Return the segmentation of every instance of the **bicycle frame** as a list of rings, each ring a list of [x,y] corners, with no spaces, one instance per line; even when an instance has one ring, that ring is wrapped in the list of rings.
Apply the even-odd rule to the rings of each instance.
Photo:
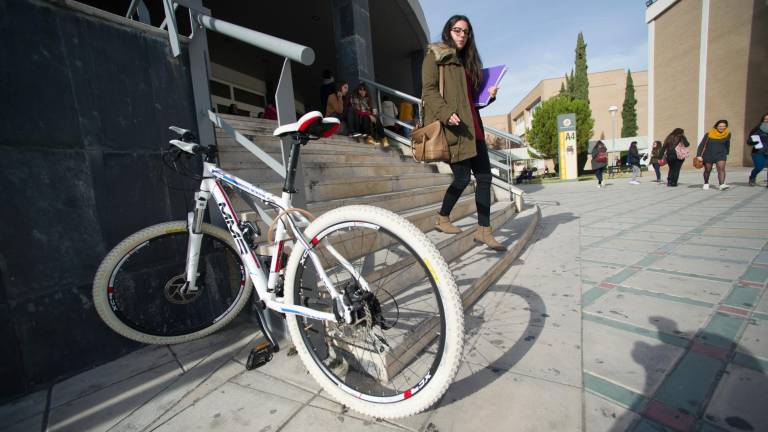
[[[188,229],[190,237],[188,248],[186,275],[187,281],[186,292],[197,291],[197,268],[202,236],[201,226],[210,198],[213,198],[233,240],[259,297],[269,309],[282,313],[300,315],[319,320],[338,322],[337,317],[332,313],[323,312],[300,305],[285,305],[281,297],[277,297],[274,292],[279,280],[282,250],[285,242],[289,239],[282,218],[276,222],[275,246],[272,251],[268,279],[265,275],[257,258],[246,242],[235,211],[227,195],[222,186],[222,182],[232,186],[272,206],[280,212],[292,208],[292,198],[291,185],[293,176],[289,176],[281,197],[272,194],[219,168],[213,163],[207,161],[202,164],[204,173],[199,192],[195,192],[195,210],[188,215]],[[314,248],[319,242],[317,238],[307,240],[299,228],[299,223],[309,223],[309,220],[299,213],[286,213],[288,224],[296,240],[293,247],[299,247],[307,251],[315,266],[319,277],[342,313],[345,322],[352,323],[352,307],[344,302],[343,298],[321,266],[320,258]],[[370,290],[369,286],[351,264],[330,245],[325,243],[326,248],[339,262],[360,284],[363,289]]]

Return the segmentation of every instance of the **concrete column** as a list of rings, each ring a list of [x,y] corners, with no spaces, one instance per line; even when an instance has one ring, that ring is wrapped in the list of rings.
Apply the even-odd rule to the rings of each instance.
[[[351,88],[356,85],[360,76],[375,81],[372,40],[370,27],[369,4],[368,0],[331,0],[337,55],[337,78],[349,81]]]

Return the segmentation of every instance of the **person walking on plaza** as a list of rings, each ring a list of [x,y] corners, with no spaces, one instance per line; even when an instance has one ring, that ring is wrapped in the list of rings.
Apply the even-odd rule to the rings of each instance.
[[[608,163],[607,150],[605,144],[601,141],[597,141],[592,150],[591,155],[592,159],[591,164],[597,178],[598,183],[597,186],[598,188],[602,188],[603,176]]]
[[[756,176],[765,168],[768,157],[768,112],[762,116],[760,123],[754,128],[750,132],[747,137],[747,144],[752,147],[751,155],[754,165],[754,167],[749,176],[749,186],[756,186]]]
[[[462,231],[450,222],[450,214],[460,196],[469,183],[471,173],[476,177],[475,199],[478,215],[478,225],[474,240],[496,251],[507,250],[492,235],[490,223],[491,189],[491,175],[488,151],[484,138],[483,127],[478,110],[474,103],[474,95],[480,88],[482,76],[482,63],[474,41],[475,34],[467,16],[454,15],[444,25],[441,36],[443,41],[428,45],[422,68],[422,98],[424,106],[423,124],[427,125],[437,120],[444,126],[445,135],[450,148],[450,165],[454,178],[445,195],[436,219],[436,229],[446,233],[455,234]],[[440,67],[444,76],[443,96],[440,94]],[[496,98],[497,88],[491,87],[489,91],[492,101]]]
[[[657,140],[652,144],[650,159],[650,163],[654,169],[656,177],[655,182],[660,183],[661,181],[661,176],[660,161],[664,159],[661,151],[662,147],[662,142]]]
[[[631,166],[632,172],[632,177],[629,183],[634,185],[638,185],[641,183],[636,179],[640,174],[640,155],[638,150],[636,141],[632,141],[629,148],[627,159],[627,164]]]
[[[668,166],[667,186],[672,187],[676,187],[678,184],[679,173],[685,159],[678,158],[677,146],[682,146],[686,151],[690,144],[686,137],[682,128],[676,128],[665,138],[662,148],[661,153]]]
[[[719,190],[725,190],[730,187],[725,182],[726,174],[725,169],[727,157],[729,153],[731,135],[728,126],[728,120],[718,120],[715,124],[713,128],[709,130],[702,139],[697,149],[697,158],[702,158],[704,165],[703,177],[704,181],[703,188],[705,190],[709,189],[709,180],[713,165],[716,165],[719,184]]]

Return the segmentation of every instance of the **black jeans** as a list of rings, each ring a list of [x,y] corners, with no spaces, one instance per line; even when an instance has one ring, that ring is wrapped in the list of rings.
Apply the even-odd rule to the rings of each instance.
[[[684,162],[683,160],[680,160],[675,157],[668,159],[668,170],[667,185],[672,186],[677,186],[680,170]]]
[[[470,182],[470,174],[474,174],[477,181],[477,185],[475,191],[475,200],[478,213],[478,224],[485,227],[490,226],[491,186],[491,178],[490,163],[488,155],[488,151],[484,140],[476,140],[477,155],[470,159],[451,164],[450,165],[454,178],[446,192],[443,201],[439,214],[443,216],[449,216],[453,208],[464,190]]]
[[[598,182],[598,184],[602,184],[603,180],[603,174],[606,168],[607,167],[603,167],[595,170],[595,172]]]

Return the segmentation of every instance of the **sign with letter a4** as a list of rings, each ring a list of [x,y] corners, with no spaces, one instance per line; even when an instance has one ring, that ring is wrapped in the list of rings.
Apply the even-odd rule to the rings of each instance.
[[[574,180],[578,178],[577,157],[576,120],[575,113],[558,115],[557,120],[559,143],[558,150],[559,158],[558,156],[560,178],[566,180]]]

